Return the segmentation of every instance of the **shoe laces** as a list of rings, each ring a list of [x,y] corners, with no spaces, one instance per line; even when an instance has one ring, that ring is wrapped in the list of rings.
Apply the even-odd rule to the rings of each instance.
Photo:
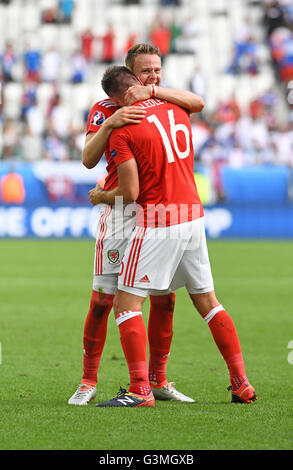
[[[123,388],[120,386],[120,388],[118,392],[117,391],[117,396],[123,395],[123,394],[127,393],[127,390]]]
[[[175,389],[175,382],[168,382],[167,386],[165,387],[170,391],[174,391]]]
[[[85,393],[89,391],[91,387],[85,384],[81,384],[78,388],[78,389],[75,394],[75,396],[79,398],[80,397],[82,397]]]

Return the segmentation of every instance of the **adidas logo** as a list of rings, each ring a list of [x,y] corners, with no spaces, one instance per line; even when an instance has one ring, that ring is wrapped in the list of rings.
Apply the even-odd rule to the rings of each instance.
[[[138,281],[141,282],[149,283],[150,281],[147,275],[145,275]]]

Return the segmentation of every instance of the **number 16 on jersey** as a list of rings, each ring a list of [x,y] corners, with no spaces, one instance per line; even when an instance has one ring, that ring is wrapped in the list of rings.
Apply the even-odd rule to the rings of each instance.
[[[174,110],[169,110],[168,113],[170,132],[174,148],[178,158],[183,159],[189,156],[190,150],[190,136],[188,127],[183,124],[175,124]],[[170,140],[165,129],[163,125],[157,116],[153,114],[146,119],[151,123],[154,123],[158,130],[162,138],[165,147],[167,158],[169,163],[175,162],[174,153],[171,144]],[[176,133],[180,131],[184,132],[186,147],[185,151],[180,151],[178,146]]]

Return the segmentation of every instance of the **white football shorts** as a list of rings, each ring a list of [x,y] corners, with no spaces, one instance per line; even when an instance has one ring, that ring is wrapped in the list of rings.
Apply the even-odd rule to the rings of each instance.
[[[125,210],[125,205],[118,206],[101,205],[100,216],[98,222],[94,256],[93,283],[93,290],[100,291],[110,294],[115,294],[117,288],[118,276],[121,265],[121,260],[132,232],[135,228],[136,218],[136,213],[129,210]]]
[[[173,291],[185,286],[189,293],[193,294],[209,292],[214,290],[214,286],[207,247],[204,223],[204,217],[183,224],[154,228],[136,227],[131,236],[122,259],[118,282],[118,289],[137,295],[145,297],[151,294],[162,295],[162,291]]]

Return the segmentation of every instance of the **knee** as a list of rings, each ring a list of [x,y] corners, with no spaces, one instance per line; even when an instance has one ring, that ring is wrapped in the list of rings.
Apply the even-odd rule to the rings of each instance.
[[[117,298],[117,294],[114,298],[113,302],[113,306],[114,314],[116,315],[120,313],[119,309],[120,309],[119,299]]]
[[[214,291],[211,291],[211,292],[199,294],[190,294],[190,297],[195,307],[201,316],[205,315],[211,310],[220,304],[220,303],[217,298]]]
[[[95,316],[99,316],[103,315],[107,310],[108,313],[109,307],[111,308],[113,304],[113,298],[114,296],[110,294],[106,294],[95,291],[92,291],[91,301],[90,302],[90,306],[91,310]]]
[[[150,296],[150,301],[152,306],[157,307],[158,307],[163,310],[166,310],[173,311],[175,306],[175,299],[176,295],[174,291],[172,293],[164,295],[158,296]]]

